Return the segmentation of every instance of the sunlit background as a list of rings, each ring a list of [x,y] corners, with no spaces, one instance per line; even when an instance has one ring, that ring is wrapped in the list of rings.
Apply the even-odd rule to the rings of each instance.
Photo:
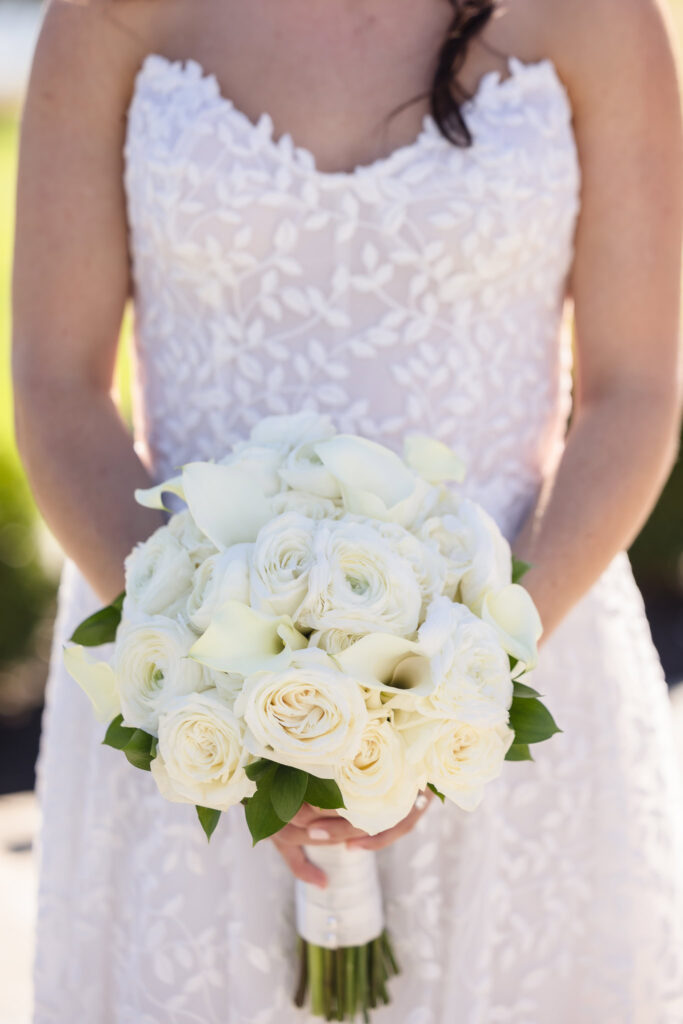
[[[21,104],[43,8],[34,0],[0,0],[0,904],[4,926],[0,930],[0,1024],[28,1024],[30,1012],[29,966],[30,962],[34,859],[32,849],[36,818],[32,789],[60,561],[60,551],[36,512],[18,459],[13,436],[10,372],[10,270],[17,149]],[[631,551],[632,564],[645,598],[653,634],[678,706],[683,687],[677,692],[675,684],[683,681],[683,463],[680,459],[651,517]],[[122,333],[119,384],[124,410],[128,410],[127,363],[126,354],[130,319],[127,315]],[[683,45],[683,0],[668,0],[678,36]]]

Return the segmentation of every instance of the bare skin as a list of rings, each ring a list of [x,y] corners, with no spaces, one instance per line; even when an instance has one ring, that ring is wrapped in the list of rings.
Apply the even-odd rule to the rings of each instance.
[[[276,137],[285,131],[314,154],[320,171],[346,170],[370,162],[415,139],[428,106],[426,97],[386,121],[397,105],[429,89],[439,44],[451,14],[445,0],[417,4],[404,0],[291,0],[286,5],[273,0],[93,0],[86,6],[52,0],[39,41],[22,126],[13,290],[14,381],[18,443],[40,508],[60,542],[105,601],[123,589],[122,561],[132,546],[158,526],[158,515],[135,506],[132,490],[149,483],[146,452],[134,449],[110,392],[120,320],[131,286],[121,154],[134,76],[147,52],[175,59],[193,57],[218,78],[222,92],[254,121],[264,109],[272,115]],[[683,199],[683,143],[677,62],[662,0],[510,0],[469,53],[459,80],[471,91],[489,69],[504,70],[504,53],[529,63],[550,56],[570,95],[582,176],[582,204],[568,289],[575,306],[578,384],[574,414],[564,453],[517,538],[516,551],[535,566],[526,580],[549,635],[645,521],[676,456],[679,418],[678,347]],[[373,849],[387,845],[412,828],[422,812],[416,809],[397,828],[369,839],[340,818],[307,807],[273,840],[296,876],[321,885],[321,873],[306,860],[302,848],[313,829],[329,831],[329,842],[354,841]]]

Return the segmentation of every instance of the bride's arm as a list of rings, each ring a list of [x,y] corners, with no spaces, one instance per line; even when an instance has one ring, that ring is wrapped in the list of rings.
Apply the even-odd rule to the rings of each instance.
[[[574,4],[553,3],[553,34],[562,40],[558,62],[564,61],[573,105],[583,184],[571,288],[574,299],[578,372],[575,410],[563,457],[517,541],[516,552],[535,567],[524,579],[539,608],[547,636],[618,552],[629,545],[647,516],[674,461],[678,436],[677,370],[683,204],[683,143],[676,66],[665,24],[653,0],[625,3],[621,0],[591,0],[591,17],[574,17]]]
[[[122,171],[125,111],[140,46],[103,15],[99,3],[83,8],[56,2],[48,9],[34,60],[21,131],[13,285],[13,368],[17,442],[36,500],[50,528],[105,602],[123,589],[122,561],[135,542],[147,536],[161,522],[159,514],[136,506],[133,489],[149,485],[148,473],[133,451],[132,441],[110,394],[120,323],[130,284]]]

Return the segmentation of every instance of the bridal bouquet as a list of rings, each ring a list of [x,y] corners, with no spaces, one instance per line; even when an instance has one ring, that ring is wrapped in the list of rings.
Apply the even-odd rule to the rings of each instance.
[[[90,696],[99,719],[108,724],[104,742],[122,751],[134,766],[150,771],[163,798],[194,804],[208,838],[223,812],[241,802],[254,843],[279,831],[306,804],[342,815],[358,828],[374,835],[402,821],[426,787],[468,812],[477,808],[487,784],[500,774],[504,760],[531,760],[529,746],[559,731],[537,693],[519,679],[534,666],[541,625],[533,601],[517,580],[524,570],[488,513],[458,492],[462,466],[447,446],[419,435],[407,438],[402,458],[376,442],[336,432],[326,417],[304,413],[264,419],[220,461],[187,463],[179,476],[135,496],[145,506],[163,508],[162,495],[171,492],[187,504],[125,559],[126,593],[79,625],[63,654],[69,671]],[[381,895],[373,852],[330,845],[306,848],[308,856],[328,874],[326,889],[296,882],[297,922],[302,952],[302,975],[295,999],[301,1006],[308,991],[314,1015],[349,1021],[387,999],[386,981],[398,969],[384,925]],[[111,643],[106,658],[95,659],[86,648]]]

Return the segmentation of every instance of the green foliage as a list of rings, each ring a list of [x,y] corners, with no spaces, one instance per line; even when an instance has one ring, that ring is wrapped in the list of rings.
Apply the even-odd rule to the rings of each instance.
[[[513,684],[513,696],[519,698],[540,698],[541,694],[531,687],[516,680]]]
[[[210,841],[212,835],[216,827],[221,816],[221,811],[211,808],[207,808],[202,806],[196,805],[197,814],[201,825],[207,837],[207,841]]]
[[[445,802],[445,798],[444,794],[439,791],[434,784],[428,782],[428,787],[439,799],[443,803]]]
[[[506,754],[506,760],[511,761],[522,761],[526,760],[533,761],[533,759],[528,744],[520,743],[513,743]]]
[[[519,559],[513,554],[512,557],[512,583],[519,583],[521,580],[531,568],[530,564]]]
[[[336,782],[330,779],[322,779],[309,774],[307,790],[306,791],[305,802],[316,808],[333,810],[344,807],[343,797]]]
[[[541,701],[534,697],[513,697],[509,715],[509,726],[515,733],[515,744],[531,744],[545,741],[561,731],[558,727],[549,711]]]
[[[260,759],[245,768],[247,776],[256,783],[256,793],[244,801],[246,818],[254,844],[276,833],[295,816],[305,802],[322,809],[336,809],[344,806],[340,790],[334,780],[318,778],[302,770],[289,766]]]
[[[142,770],[150,771],[151,762],[156,755],[156,738],[140,729],[123,726],[123,716],[119,715],[110,723],[102,743],[123,752],[128,760],[133,766]]]
[[[71,642],[77,643],[84,646],[96,646],[107,643],[114,642],[116,636],[116,632],[121,620],[121,611],[125,595],[123,591],[111,604],[94,613],[78,625],[71,638]]]
[[[280,764],[276,770],[272,779],[270,790],[270,796],[274,811],[282,821],[288,822],[295,816],[303,804],[308,784],[308,774],[298,769]]]

